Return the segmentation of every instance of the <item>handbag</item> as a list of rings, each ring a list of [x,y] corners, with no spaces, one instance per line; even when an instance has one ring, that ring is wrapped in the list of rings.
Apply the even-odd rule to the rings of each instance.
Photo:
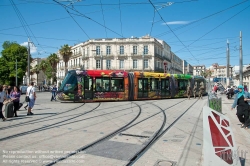
[[[25,97],[25,101],[28,102],[30,102],[30,98],[29,97],[31,91],[30,89],[29,95]]]

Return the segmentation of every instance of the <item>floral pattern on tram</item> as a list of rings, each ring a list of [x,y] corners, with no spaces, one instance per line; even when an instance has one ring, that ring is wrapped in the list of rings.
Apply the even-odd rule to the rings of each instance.
[[[175,96],[173,97],[187,97],[187,85],[189,84],[189,80],[193,79],[192,78],[192,76],[191,75],[179,74],[175,74],[171,75],[173,76],[175,91]]]

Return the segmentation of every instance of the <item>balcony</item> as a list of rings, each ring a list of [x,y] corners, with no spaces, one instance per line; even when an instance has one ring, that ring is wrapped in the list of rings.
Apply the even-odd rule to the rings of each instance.
[[[65,68],[65,66],[60,66],[60,70],[64,70]]]
[[[88,60],[89,59],[89,55],[88,54],[86,55],[82,55],[82,60]]]
[[[124,55],[118,55],[117,58],[119,60],[124,60],[128,59],[128,57],[125,53]]]
[[[152,55],[150,54],[145,54],[145,55],[141,53],[139,54],[135,54],[131,53],[131,59],[144,59],[142,58],[147,59],[151,59],[152,57]]]
[[[73,54],[72,55],[73,58],[76,57],[82,56],[82,53],[80,52],[75,52],[77,53]]]
[[[109,55],[105,54],[107,55],[103,55],[103,59],[111,60],[114,59],[115,56],[112,54],[107,54]]]

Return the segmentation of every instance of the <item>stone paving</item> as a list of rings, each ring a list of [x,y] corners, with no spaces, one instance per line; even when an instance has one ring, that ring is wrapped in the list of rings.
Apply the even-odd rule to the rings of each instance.
[[[163,115],[160,110],[157,106],[165,110],[167,118],[167,125],[169,125],[193,103],[197,100],[193,99],[189,100],[183,99],[177,99],[146,101],[124,102],[85,103],[65,103],[50,101],[51,93],[46,92],[38,93],[38,99],[34,108],[34,116],[26,116],[27,112],[22,107],[18,113],[19,117],[15,118],[10,118],[5,122],[0,122],[0,165],[44,165],[49,162],[63,156],[95,141],[114,131],[123,126],[136,117],[139,112],[139,108],[136,104],[140,105],[142,110],[137,122],[145,118],[158,112],[160,113],[152,118],[138,124],[121,132],[125,135],[117,135],[99,144],[66,159],[55,165],[112,165],[117,166],[122,165],[126,165],[127,161],[131,156],[148,142],[150,137],[158,130],[163,120]],[[140,166],[172,165],[189,166],[197,165],[201,166],[203,161],[202,151],[203,145],[202,107],[207,104],[207,98],[205,97],[194,104],[192,108],[178,121],[138,160],[133,164]],[[250,165],[249,161],[250,137],[250,130],[241,129],[234,111],[229,110],[233,101],[226,99],[226,96],[222,96],[223,106],[223,113],[230,118],[237,145],[239,149],[248,152],[242,161],[247,165]],[[145,136],[143,137],[137,137],[132,135]],[[176,106],[168,108],[171,104]],[[24,100],[24,95],[21,99]]]

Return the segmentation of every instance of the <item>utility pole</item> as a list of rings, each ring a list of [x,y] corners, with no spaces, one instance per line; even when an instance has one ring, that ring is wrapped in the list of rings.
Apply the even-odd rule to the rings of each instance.
[[[239,62],[239,76],[240,78],[239,77],[240,83],[240,85],[243,85],[243,62],[242,47],[242,33],[240,30],[240,55],[239,59],[240,57]]]
[[[230,63],[230,59],[229,46],[229,42],[227,39],[227,60],[226,73],[226,84],[229,85],[229,80],[230,74],[229,73]]]
[[[27,85],[31,84],[30,83],[30,45],[29,44],[30,42],[28,37],[28,59],[27,57],[28,61],[28,65],[27,78]]]
[[[17,73],[17,56],[16,58],[16,77],[15,82],[16,80],[16,86],[18,86]]]

